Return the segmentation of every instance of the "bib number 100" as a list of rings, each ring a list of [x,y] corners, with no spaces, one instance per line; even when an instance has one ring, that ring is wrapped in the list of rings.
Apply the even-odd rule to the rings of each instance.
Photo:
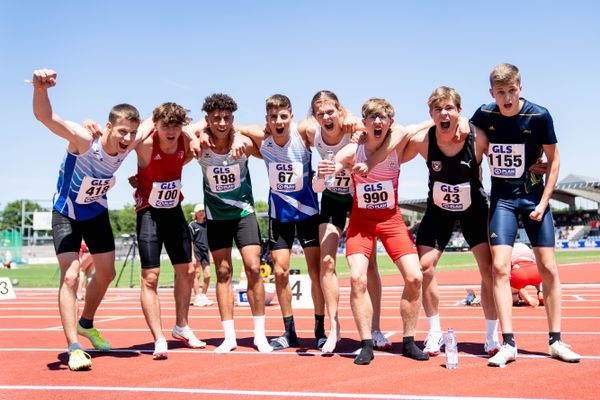
[[[172,200],[176,199],[179,193],[179,191],[176,187],[176,189],[168,190],[158,190],[157,193],[157,199],[160,200]]]

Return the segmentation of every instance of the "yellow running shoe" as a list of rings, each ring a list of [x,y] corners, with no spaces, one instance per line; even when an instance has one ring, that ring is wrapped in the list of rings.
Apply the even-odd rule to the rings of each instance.
[[[69,359],[68,363],[69,369],[73,371],[88,370],[90,369],[92,365],[91,356],[87,353],[80,349],[75,349],[69,353]]]
[[[96,350],[107,351],[112,350],[112,347],[110,343],[100,336],[100,334],[96,328],[88,328],[90,329],[83,328],[78,322],[77,327],[78,334],[83,336],[89,339],[91,343]]]

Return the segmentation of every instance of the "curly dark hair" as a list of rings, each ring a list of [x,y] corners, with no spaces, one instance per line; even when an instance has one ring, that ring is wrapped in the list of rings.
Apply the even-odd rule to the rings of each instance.
[[[233,113],[237,110],[237,105],[235,101],[229,96],[225,94],[221,93],[215,93],[205,98],[203,105],[202,110],[208,114],[215,110],[224,110],[229,111]]]
[[[186,115],[189,111],[180,105],[176,103],[171,102],[167,102],[162,104],[154,109],[152,119],[154,123],[158,123],[160,121],[167,125],[176,124],[181,125],[185,125],[189,123],[191,119]]]

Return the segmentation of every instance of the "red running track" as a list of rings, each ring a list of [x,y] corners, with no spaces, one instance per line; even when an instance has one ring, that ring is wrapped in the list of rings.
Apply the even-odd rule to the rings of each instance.
[[[442,273],[438,275],[441,288],[440,311],[443,329],[451,326],[457,331],[461,362],[457,370],[445,370],[443,355],[422,363],[401,357],[401,320],[399,316],[400,280],[397,276],[385,277],[381,327],[395,344],[391,352],[376,352],[375,360],[368,366],[354,366],[352,352],[358,348],[359,340],[349,306],[348,281],[342,281],[340,312],[343,339],[332,356],[325,356],[312,349],[313,310],[295,310],[296,323],[303,348],[262,355],[252,348],[252,320],[248,307],[235,307],[235,321],[239,348],[228,355],[216,355],[211,351],[223,340],[217,307],[191,308],[190,324],[200,338],[209,342],[206,349],[194,350],[185,348],[175,341],[170,341],[169,360],[152,361],[152,338],[145,324],[139,304],[139,290],[110,290],[97,315],[95,324],[113,344],[115,350],[105,353],[92,352],[93,369],[85,372],[71,372],[66,365],[65,343],[56,306],[56,290],[17,290],[17,299],[0,301],[0,399],[63,399],[67,398],[122,399],[161,399],[314,398],[388,398],[409,399],[458,398],[599,399],[600,393],[600,263],[560,267],[563,289],[563,337],[583,358],[580,364],[567,364],[547,357],[547,326],[543,308],[515,308],[513,314],[519,358],[505,368],[489,368],[482,347],[485,327],[481,308],[454,305],[465,296],[464,286],[478,283],[477,271]],[[163,326],[166,335],[174,324],[174,305],[171,290],[161,290]],[[267,334],[272,337],[281,333],[282,323],[278,305],[267,307]],[[426,318],[420,318],[416,340],[423,340],[427,329]],[[89,346],[86,339],[82,338],[82,345]]]

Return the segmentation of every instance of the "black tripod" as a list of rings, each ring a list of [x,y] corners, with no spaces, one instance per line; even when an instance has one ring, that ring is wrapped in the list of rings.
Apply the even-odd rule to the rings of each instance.
[[[129,287],[132,288],[133,286],[133,276],[134,264],[136,256],[136,252],[138,244],[136,235],[135,234],[131,236],[131,242],[126,256],[116,281],[115,283],[115,287],[118,287],[121,277],[123,273],[126,268],[128,262],[130,262],[130,278]]]

